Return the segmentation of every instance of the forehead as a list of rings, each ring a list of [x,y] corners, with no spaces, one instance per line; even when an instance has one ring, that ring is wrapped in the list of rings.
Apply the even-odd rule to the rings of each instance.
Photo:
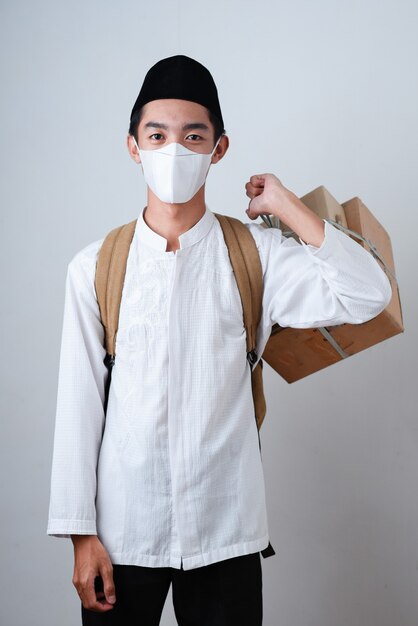
[[[144,123],[150,119],[158,115],[158,120],[162,122],[170,120],[174,122],[179,121],[187,120],[192,116],[194,121],[202,121],[209,122],[208,110],[202,105],[198,103],[186,100],[178,99],[160,99],[151,101],[145,104],[143,110],[142,122]]]

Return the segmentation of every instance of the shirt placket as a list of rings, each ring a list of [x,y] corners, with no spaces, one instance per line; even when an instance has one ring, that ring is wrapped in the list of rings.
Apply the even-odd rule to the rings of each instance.
[[[190,433],[185,422],[187,415],[183,402],[182,386],[188,382],[183,380],[182,363],[184,356],[184,347],[188,330],[182,323],[181,308],[188,305],[184,300],[184,291],[181,283],[188,279],[184,274],[191,260],[186,258],[190,249],[186,248],[176,251],[171,291],[169,297],[168,312],[168,431],[172,494],[172,555],[171,560],[180,568],[183,558],[199,551],[198,536],[196,525],[196,516],[192,510],[193,494],[190,494],[190,474],[188,448],[188,439]]]

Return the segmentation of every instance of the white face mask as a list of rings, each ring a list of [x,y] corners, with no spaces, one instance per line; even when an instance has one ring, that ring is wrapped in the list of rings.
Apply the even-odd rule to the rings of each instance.
[[[212,156],[222,136],[220,136],[211,153],[207,154],[196,153],[179,143],[173,142],[159,149],[149,150],[140,150],[134,137],[135,143],[140,155],[142,168],[145,180],[154,193],[161,201],[169,203],[185,203],[194,196],[204,183],[211,163]]]

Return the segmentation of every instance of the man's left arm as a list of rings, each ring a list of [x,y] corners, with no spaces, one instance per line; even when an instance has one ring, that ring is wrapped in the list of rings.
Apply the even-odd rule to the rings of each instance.
[[[251,199],[247,213],[251,220],[262,214],[273,214],[286,223],[300,238],[300,245],[292,238],[285,238],[277,228],[264,228],[259,224],[249,225],[258,245],[263,267],[264,290],[263,301],[263,324],[269,326],[277,322],[281,325],[301,328],[348,323],[362,323],[378,315],[388,304],[392,295],[391,283],[383,270],[371,254],[350,237],[319,217],[305,205],[272,174],[264,174],[252,177],[246,185],[247,194]]]

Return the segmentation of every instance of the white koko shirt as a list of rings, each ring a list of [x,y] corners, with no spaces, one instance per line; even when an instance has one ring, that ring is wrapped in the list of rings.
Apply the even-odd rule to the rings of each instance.
[[[95,264],[102,240],[94,242],[75,255],[68,267],[52,466],[48,534],[61,538],[76,534],[97,534],[114,564],[124,564],[191,569],[236,556],[263,550],[269,543],[264,480],[254,410],[241,302],[221,227],[213,212],[207,206],[204,215],[193,227],[179,237],[180,249],[166,252],[167,241],[148,226],[140,212],[128,259],[107,415],[103,411],[104,387],[106,376],[104,338],[94,286]],[[363,323],[385,309],[392,295],[389,280],[372,255],[335,227],[325,221],[325,240],[319,248],[282,237],[281,231],[252,222],[246,224],[255,240],[261,257],[264,285],[262,320],[257,331],[257,353],[260,358],[274,323],[301,328],[344,323]]]

